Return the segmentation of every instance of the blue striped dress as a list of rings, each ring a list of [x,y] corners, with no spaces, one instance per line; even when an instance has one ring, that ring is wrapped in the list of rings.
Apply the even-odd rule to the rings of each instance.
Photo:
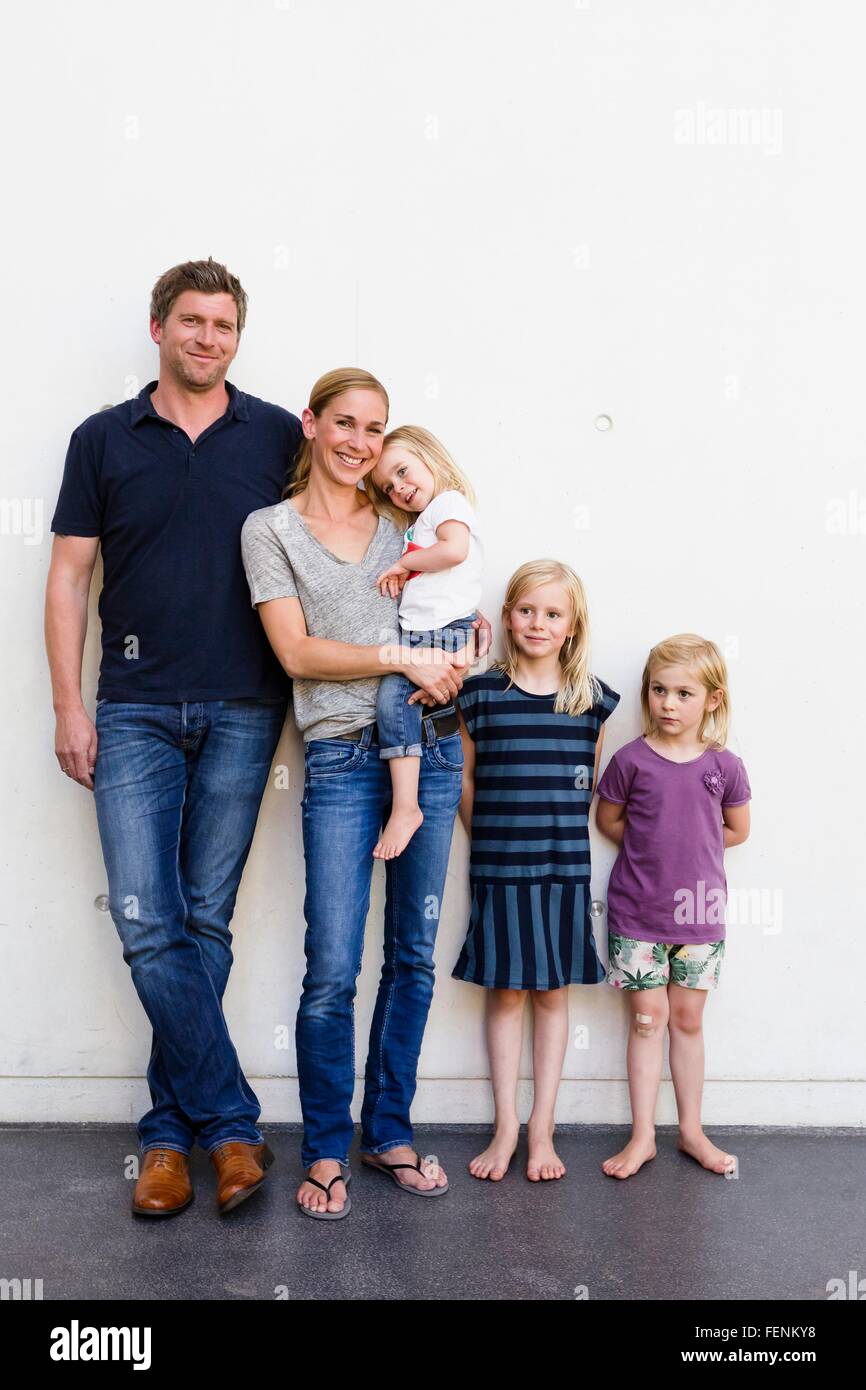
[[[470,870],[471,908],[467,937],[451,975],[487,988],[549,990],[573,983],[601,983],[606,975],[596,953],[590,915],[590,850],[588,823],[596,745],[601,726],[618,704],[621,696],[596,677],[597,702],[586,713],[574,717],[553,711],[555,694],[531,694],[511,684],[503,672],[493,669],[465,680],[457,701],[476,750]]]

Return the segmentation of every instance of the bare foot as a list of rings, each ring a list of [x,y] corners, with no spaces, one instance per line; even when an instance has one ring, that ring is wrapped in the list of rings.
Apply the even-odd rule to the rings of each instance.
[[[529,1150],[527,1166],[527,1177],[533,1182],[562,1178],[566,1172],[565,1166],[559,1158],[553,1146],[552,1137],[549,1133],[534,1133],[530,1128],[528,1132]]]
[[[403,811],[393,810],[373,851],[373,857],[385,860],[390,859],[400,854],[423,822],[423,814],[417,806]]]
[[[342,1181],[334,1184],[331,1188],[330,1200],[325,1192],[305,1180],[298,1189],[297,1198],[299,1205],[318,1211],[341,1211],[347,1198],[345,1185]],[[324,1159],[312,1164],[309,1176],[326,1185],[341,1172],[341,1166],[336,1160]]]
[[[734,1171],[737,1162],[736,1157],[719,1149],[702,1131],[686,1135],[681,1131],[678,1138],[678,1148],[697,1160],[704,1168],[719,1173]]]
[[[468,1165],[470,1173],[477,1178],[498,1181],[504,1177],[517,1146],[519,1131],[519,1123],[515,1122],[500,1126],[495,1132],[490,1145],[481,1153],[472,1159]]]
[[[656,1152],[654,1137],[633,1137],[622,1151],[604,1161],[601,1166],[604,1172],[609,1176],[623,1179],[635,1175],[645,1162],[655,1158]]]
[[[441,1187],[447,1184],[447,1176],[442,1168],[434,1162],[428,1164],[421,1160],[423,1172],[413,1169],[399,1169],[394,1176],[403,1184],[429,1190],[437,1186]],[[415,1164],[418,1160],[418,1156],[411,1146],[398,1146],[378,1155],[364,1153],[363,1160],[372,1166],[383,1167],[398,1163],[408,1163]]]

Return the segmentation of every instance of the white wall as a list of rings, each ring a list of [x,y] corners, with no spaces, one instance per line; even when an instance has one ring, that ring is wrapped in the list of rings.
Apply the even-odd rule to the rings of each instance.
[[[9,595],[5,631],[0,1119],[136,1119],[144,1107],[149,1033],[110,917],[93,906],[106,887],[91,796],[58,773],[41,620],[51,521],[67,439],[78,421],[157,375],[146,315],[151,284],[171,263],[212,254],[239,273],[251,297],[251,315],[232,377],[240,387],[299,411],[322,370],[359,362],[390,386],[393,423],[421,422],[441,436],[476,482],[489,546],[483,610],[495,617],[511,570],[545,553],[573,563],[589,588],[595,671],[624,695],[607,731],[607,753],[637,735],[639,674],[651,643],[690,629],[714,637],[729,654],[734,710],[733,749],[745,759],[754,791],[752,838],[726,856],[730,890],[768,893],[777,917],[731,928],[721,989],[708,1008],[708,1121],[861,1125],[864,1113],[862,785],[863,591],[866,514],[861,417],[864,306],[861,177],[863,19],[855,7],[804,2],[644,3],[350,0],[152,0],[147,8],[50,0],[6,20],[18,33],[2,98],[6,189],[2,573]],[[290,791],[268,789],[235,920],[236,963],[226,1000],[233,1033],[268,1120],[299,1119],[293,1051],[274,1048],[275,1028],[292,1029],[303,969],[300,737],[291,725],[277,755],[293,772]],[[417,1120],[483,1120],[490,1116],[480,990],[449,978],[467,921],[466,838],[457,826],[437,951],[439,978],[420,1068]],[[560,1121],[625,1121],[624,1000],[603,986],[571,989],[572,1024],[589,1025],[589,1048],[568,1050]],[[358,1009],[359,1073],[380,961],[384,870],[378,865]],[[84,667],[84,694],[92,711],[98,666],[97,571]],[[603,897],[613,850],[594,838],[594,891]],[[674,1116],[668,1083],[661,1119]]]

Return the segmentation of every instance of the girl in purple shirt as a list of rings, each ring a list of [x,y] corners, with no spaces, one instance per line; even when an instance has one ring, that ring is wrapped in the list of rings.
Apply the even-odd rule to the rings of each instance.
[[[717,986],[725,947],[725,850],[748,837],[750,786],[742,760],[726,749],[730,704],[726,663],[715,643],[693,634],[681,634],[657,644],[650,653],[642,678],[643,734],[614,754],[598,786],[597,828],[621,848],[608,883],[609,984],[628,992],[631,1017],[627,1061],[633,1125],[629,1144],[601,1165],[607,1175],[627,1179],[656,1154],[654,1117],[662,1065],[665,1027],[669,1033],[669,1059],[679,1118],[678,1146],[712,1172],[733,1172],[737,1160],[713,1144],[701,1127],[704,1056],[702,1016],[708,992]]]

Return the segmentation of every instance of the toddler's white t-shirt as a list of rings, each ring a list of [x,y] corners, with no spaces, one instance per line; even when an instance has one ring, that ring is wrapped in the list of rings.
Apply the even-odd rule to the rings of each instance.
[[[483,544],[479,535],[475,512],[463,494],[455,490],[446,490],[435,497],[419,515],[405,534],[403,556],[414,547],[427,548],[437,542],[436,527],[453,518],[466,524],[470,532],[469,548],[465,561],[445,570],[416,574],[405,582],[402,592],[399,609],[400,624],[403,631],[436,630],[455,620],[470,615],[480,603],[483,562]]]

